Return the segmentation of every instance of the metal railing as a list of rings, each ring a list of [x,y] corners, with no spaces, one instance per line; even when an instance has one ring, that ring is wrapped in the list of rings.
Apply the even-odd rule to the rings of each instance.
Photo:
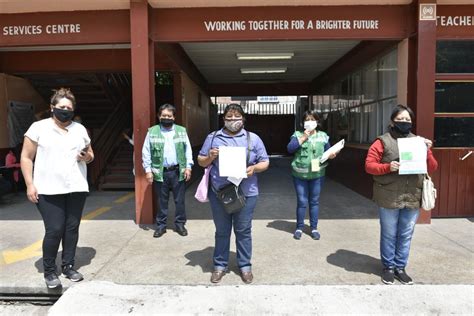
[[[246,104],[241,106],[246,114],[263,115],[290,115],[296,113],[296,107],[295,103],[260,103],[256,104]],[[217,104],[218,114],[223,114],[225,108],[228,104]]]
[[[95,159],[90,168],[92,182],[96,184],[101,175],[102,175],[115,148],[119,145],[122,131],[126,128],[130,115],[130,101],[124,98],[117,106],[99,131],[98,136],[93,142],[92,146],[95,154]]]

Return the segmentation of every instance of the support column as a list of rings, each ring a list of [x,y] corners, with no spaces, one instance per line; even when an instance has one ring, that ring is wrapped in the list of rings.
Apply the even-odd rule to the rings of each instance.
[[[149,13],[148,2],[145,0],[131,0],[130,5],[131,57],[132,79],[133,113],[134,148],[135,166],[135,194],[136,224],[153,224],[153,193],[152,186],[147,183],[143,169],[141,165],[141,152],[148,127],[154,125],[155,119],[154,71],[154,44],[149,38]]]
[[[418,7],[418,16],[417,67],[416,111],[416,134],[429,139],[433,140],[434,136],[434,118],[435,96],[436,48],[436,0],[419,0]],[[422,211],[420,214],[419,223],[431,223],[431,212],[426,212]]]

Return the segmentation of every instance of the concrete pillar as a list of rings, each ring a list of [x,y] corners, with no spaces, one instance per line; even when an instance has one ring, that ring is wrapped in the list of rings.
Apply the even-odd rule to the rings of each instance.
[[[416,101],[416,134],[429,139],[433,140],[434,136],[434,118],[435,96],[436,48],[436,0],[419,0],[418,7],[418,26],[417,49],[417,78]],[[425,212],[421,212],[419,222],[422,223],[431,223],[431,212]]]
[[[154,125],[155,119],[154,71],[154,44],[149,38],[149,9],[147,0],[131,0],[130,7],[131,47],[132,80],[133,114],[134,149],[135,165],[135,190],[136,224],[153,224],[153,193],[152,186],[147,183],[143,169],[141,165],[141,151],[143,146],[143,142],[149,127]]]

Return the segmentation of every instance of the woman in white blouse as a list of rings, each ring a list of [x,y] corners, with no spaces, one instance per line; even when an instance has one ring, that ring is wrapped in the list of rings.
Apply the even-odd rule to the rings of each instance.
[[[44,119],[33,123],[25,134],[23,148],[21,156],[21,167],[27,187],[27,196],[29,200],[37,205],[45,226],[45,235],[43,241],[43,261],[45,282],[49,289],[62,286],[57,274],[56,260],[59,245],[62,241],[62,272],[65,277],[75,282],[82,280],[83,276],[73,268],[78,236],[79,226],[88,189],[86,164],[92,162],[94,155],[86,128],[82,125],[73,121],[75,105],[75,98],[69,89],[61,88],[55,92],[51,99],[51,118]]]

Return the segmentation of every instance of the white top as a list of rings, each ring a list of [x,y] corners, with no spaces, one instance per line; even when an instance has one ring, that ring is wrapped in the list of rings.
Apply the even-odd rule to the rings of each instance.
[[[76,122],[72,122],[66,128],[67,132],[61,130],[56,124],[52,118],[48,118],[33,123],[24,135],[36,143],[37,143],[37,151],[34,164],[33,181],[38,193],[47,195],[64,194],[74,192],[89,192],[87,180],[87,168],[85,161],[77,162],[77,156],[80,151],[90,144],[90,139],[84,126]]]

